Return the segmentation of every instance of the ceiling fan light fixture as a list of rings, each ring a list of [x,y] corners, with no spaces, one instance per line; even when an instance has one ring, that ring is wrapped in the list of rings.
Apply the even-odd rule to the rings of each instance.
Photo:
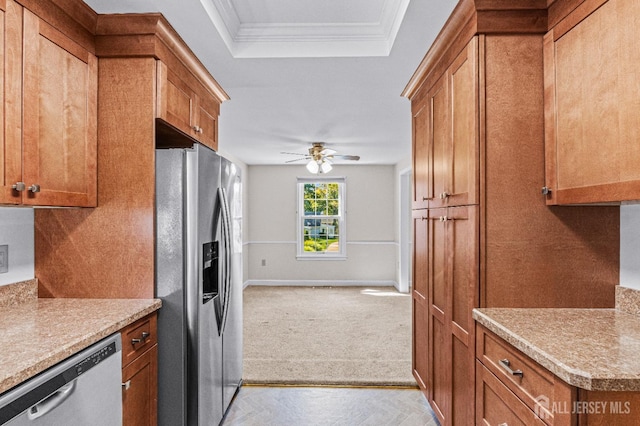
[[[312,160],[307,163],[306,167],[309,172],[313,174],[317,174],[320,170],[320,168],[319,163],[314,160]]]
[[[326,160],[323,160],[320,165],[320,172],[323,173],[327,173],[331,171],[332,170],[332,166],[330,162]]]

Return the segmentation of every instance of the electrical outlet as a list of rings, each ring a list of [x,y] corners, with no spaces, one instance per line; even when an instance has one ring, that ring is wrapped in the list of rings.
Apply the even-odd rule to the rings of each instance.
[[[8,245],[4,244],[6,245],[0,245],[0,273],[7,273],[8,271]]]
[[[266,266],[266,259],[262,259],[261,264],[262,266]]]

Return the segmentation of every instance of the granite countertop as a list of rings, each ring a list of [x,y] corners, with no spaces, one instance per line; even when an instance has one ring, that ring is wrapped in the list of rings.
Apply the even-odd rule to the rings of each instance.
[[[159,309],[162,301],[155,299],[43,299],[27,297],[17,301],[13,300],[8,303],[0,303],[0,348],[0,394],[107,336],[111,335],[129,324]]]
[[[569,384],[587,390],[610,391],[640,391],[640,315],[617,309],[523,308],[482,308],[473,310],[473,318],[478,322]]]

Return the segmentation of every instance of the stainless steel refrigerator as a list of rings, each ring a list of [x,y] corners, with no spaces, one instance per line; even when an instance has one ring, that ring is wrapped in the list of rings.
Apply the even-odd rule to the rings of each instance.
[[[195,144],[192,148],[156,149],[156,296],[162,299],[163,305],[158,318],[159,364],[158,425],[218,425],[241,383],[242,369],[242,326],[241,181],[238,167],[205,146]]]

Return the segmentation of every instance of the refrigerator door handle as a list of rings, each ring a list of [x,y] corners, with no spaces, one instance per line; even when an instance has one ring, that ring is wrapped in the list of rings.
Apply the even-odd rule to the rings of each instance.
[[[224,188],[220,188],[222,220],[224,253],[224,275],[222,293],[222,300],[223,304],[222,309],[222,321],[220,331],[224,330],[226,322],[230,298],[231,284],[231,234],[230,215],[226,192]]]

